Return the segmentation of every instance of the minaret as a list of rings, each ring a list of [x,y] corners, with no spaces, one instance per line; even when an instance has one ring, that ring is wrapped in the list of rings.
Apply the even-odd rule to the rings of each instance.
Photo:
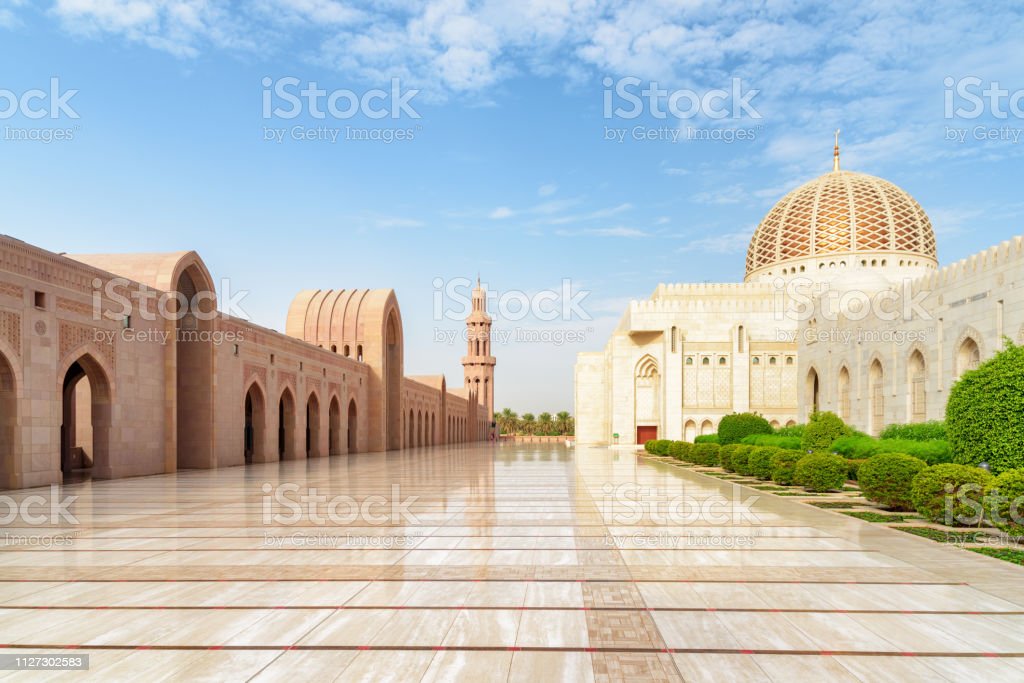
[[[840,131],[838,128],[835,132],[835,141],[833,163],[833,172],[840,172],[840,158],[839,139]]]
[[[464,379],[466,388],[475,391],[478,397],[478,402],[484,405],[486,410],[485,419],[489,425],[493,419],[494,409],[493,389],[495,358],[491,353],[491,327],[492,321],[486,310],[486,295],[478,277],[476,286],[472,292],[472,310],[466,319],[468,350],[467,355],[461,360],[464,367]]]

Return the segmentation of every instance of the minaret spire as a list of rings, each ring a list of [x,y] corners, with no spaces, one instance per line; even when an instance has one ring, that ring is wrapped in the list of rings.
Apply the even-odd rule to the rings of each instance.
[[[839,140],[840,130],[836,128],[835,135],[835,141],[833,163],[833,172],[840,172],[840,161]]]

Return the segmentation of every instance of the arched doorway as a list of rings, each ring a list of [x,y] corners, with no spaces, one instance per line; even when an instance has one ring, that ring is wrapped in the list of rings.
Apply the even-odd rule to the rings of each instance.
[[[15,486],[15,474],[19,466],[15,459],[19,450],[17,446],[17,404],[15,374],[9,362],[4,354],[0,353],[0,487],[6,488]]]
[[[86,354],[70,365],[63,378],[62,383],[61,468],[65,484],[94,476],[110,477],[109,456],[109,441],[112,416],[109,378],[99,363],[91,356]]]
[[[871,364],[869,370],[869,434],[877,436],[884,427],[884,398],[883,389],[884,373],[880,360],[876,359]]]
[[[411,409],[408,416],[407,425],[408,438],[407,436],[407,447],[411,448],[415,447],[415,439],[414,432],[415,422],[414,413]]]
[[[244,460],[246,464],[265,461],[265,427],[266,423],[265,404],[263,393],[257,384],[253,382],[246,394],[245,399],[244,446]]]
[[[692,443],[697,435],[695,422],[692,420],[687,420],[685,424],[684,431],[684,439],[687,441]]]
[[[907,371],[908,393],[907,399],[908,405],[909,422],[924,422],[926,418],[926,395],[925,391],[926,369],[924,357],[919,350],[914,350],[908,361]]]
[[[320,456],[320,423],[321,419],[319,401],[315,393],[310,393],[306,405],[305,454],[307,458]]]
[[[713,423],[709,420],[704,420],[701,425],[701,435],[710,435],[715,433]]]
[[[847,422],[851,420],[850,375],[848,367],[844,366],[839,371],[837,388],[838,396],[838,410],[840,418]]]
[[[434,445],[437,443],[436,420],[436,413],[431,413],[430,417],[429,440],[429,445]]]
[[[328,452],[330,456],[340,455],[341,451],[340,442],[341,414],[340,407],[337,397],[332,397],[329,409],[329,437]]]
[[[819,411],[819,378],[815,369],[811,368],[808,372],[805,385],[805,399],[808,410],[808,416]]]
[[[348,409],[347,430],[347,437],[348,453],[351,454],[357,453],[357,409],[355,400],[351,398]]]
[[[292,459],[296,457],[295,438],[295,401],[290,389],[286,388],[280,396],[278,410],[278,455],[280,460]]]
[[[401,423],[402,411],[401,404],[402,374],[402,331],[396,308],[392,308],[388,314],[385,329],[385,341],[384,386],[386,406],[386,436],[384,450],[400,449],[402,437]]]
[[[212,437],[213,407],[212,381],[213,373],[213,348],[211,344],[212,320],[215,305],[212,293],[212,284],[207,283],[207,277],[195,264],[182,271],[175,286],[175,291],[179,294],[174,347],[176,355],[177,455],[177,468],[211,467],[213,463]]]
[[[971,337],[965,337],[957,350],[956,363],[956,377],[959,378],[963,373],[977,368],[980,363],[980,348],[977,342]]]

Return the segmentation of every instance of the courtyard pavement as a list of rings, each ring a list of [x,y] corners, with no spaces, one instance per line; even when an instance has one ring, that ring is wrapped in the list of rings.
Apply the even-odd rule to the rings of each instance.
[[[1024,680],[1024,568],[642,458],[630,451],[523,444],[431,448],[78,484],[61,489],[76,520],[40,526],[20,518],[4,525],[0,559],[0,654],[89,654],[88,672],[0,672],[5,680],[113,680],[572,681],[917,681]],[[48,490],[10,491],[1,513]]]

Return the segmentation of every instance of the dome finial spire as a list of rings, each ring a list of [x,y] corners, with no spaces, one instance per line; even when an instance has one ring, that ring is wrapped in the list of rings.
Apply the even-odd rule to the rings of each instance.
[[[840,171],[840,164],[839,141],[840,130],[836,128],[835,135],[835,141],[833,163],[833,172],[836,172]]]

